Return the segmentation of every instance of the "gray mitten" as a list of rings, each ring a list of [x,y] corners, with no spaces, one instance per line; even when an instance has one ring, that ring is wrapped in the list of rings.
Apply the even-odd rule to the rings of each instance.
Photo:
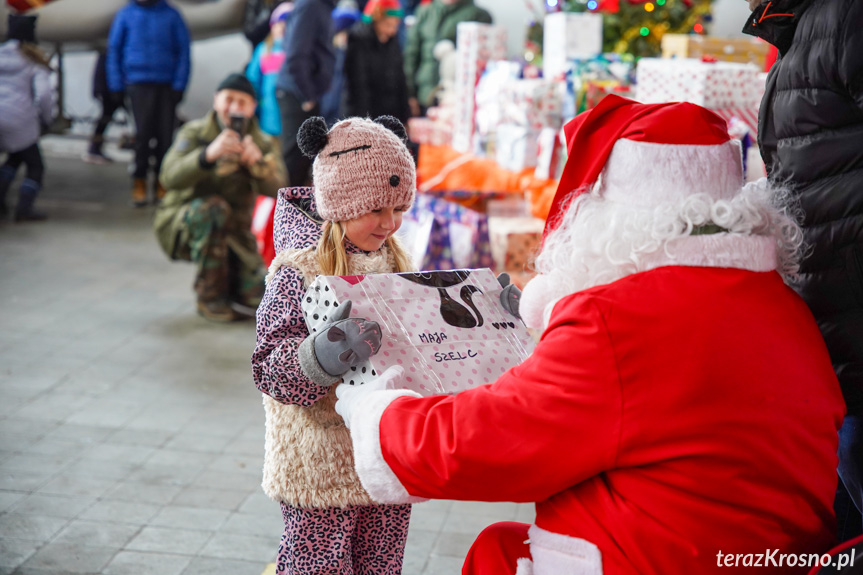
[[[510,276],[505,272],[500,274],[497,278],[503,290],[500,296],[501,303],[505,310],[514,316],[520,319],[519,310],[519,304],[521,297],[521,290],[515,285],[510,283]]]
[[[379,323],[359,318],[349,318],[352,302],[348,299],[340,307],[329,323],[304,341],[299,352],[300,364],[310,379],[323,385],[332,385],[342,375],[352,367],[366,361],[378,352],[381,346],[382,334]]]

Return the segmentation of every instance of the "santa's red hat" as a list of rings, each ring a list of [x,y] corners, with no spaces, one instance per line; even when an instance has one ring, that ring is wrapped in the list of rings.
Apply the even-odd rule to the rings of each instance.
[[[587,192],[602,177],[599,195],[610,201],[624,202],[633,206],[652,207],[664,203],[678,203],[693,194],[706,194],[714,199],[730,199],[739,192],[743,184],[742,161],[739,143],[729,137],[725,120],[710,110],[691,103],[642,104],[616,95],[608,95],[594,108],[581,114],[564,126],[567,143],[568,158],[547,218],[543,239],[557,227],[568,206],[577,195]]]

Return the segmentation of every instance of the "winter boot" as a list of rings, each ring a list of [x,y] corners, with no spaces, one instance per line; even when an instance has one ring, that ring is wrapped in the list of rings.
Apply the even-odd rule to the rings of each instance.
[[[197,310],[199,314],[206,319],[216,322],[221,322],[225,323],[235,321],[238,317],[226,299],[205,300],[198,297],[197,304]]]
[[[7,193],[15,176],[17,170],[9,166],[2,166],[0,169],[0,218],[6,219],[8,212],[8,208],[6,202]]]
[[[112,159],[105,155],[102,149],[103,143],[103,137],[97,136],[92,139],[87,153],[82,158],[84,162],[97,165],[105,165],[113,163]]]
[[[35,210],[33,205],[42,186],[37,182],[29,178],[25,178],[21,184],[19,192],[19,201],[16,209],[15,218],[15,222],[28,221],[39,221],[44,220],[48,217],[45,213]]]
[[[142,178],[134,178],[131,193],[131,206],[138,208],[143,207],[147,205],[147,189],[146,180]]]

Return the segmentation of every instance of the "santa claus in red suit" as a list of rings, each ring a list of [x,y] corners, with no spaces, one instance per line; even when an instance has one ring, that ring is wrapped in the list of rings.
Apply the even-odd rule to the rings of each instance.
[[[565,126],[569,155],[536,264],[539,275],[526,286],[519,310],[527,325],[542,329],[542,338],[531,357],[492,383],[451,396],[422,397],[397,387],[402,373],[395,368],[367,386],[339,386],[337,407],[351,430],[360,480],[373,498],[385,504],[434,499],[536,502],[536,524],[501,523],[490,527],[473,543],[463,575],[649,575],[726,573],[760,564],[759,572],[807,572],[802,554],[824,554],[833,542],[838,432],[844,413],[843,400],[821,335],[804,302],[782,280],[795,274],[801,241],[800,230],[779,196],[763,183],[743,185],[740,147],[728,137],[725,122],[709,110],[687,103],[645,105],[613,95]]]

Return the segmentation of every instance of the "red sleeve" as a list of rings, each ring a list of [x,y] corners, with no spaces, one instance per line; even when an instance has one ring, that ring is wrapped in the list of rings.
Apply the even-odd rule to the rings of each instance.
[[[384,460],[411,495],[430,498],[491,501],[537,502],[614,466],[620,436],[621,390],[609,335],[598,309],[589,300],[568,309],[578,311],[552,322],[531,357],[502,376],[498,381],[451,396],[397,399],[386,408],[380,421],[380,442]]]

